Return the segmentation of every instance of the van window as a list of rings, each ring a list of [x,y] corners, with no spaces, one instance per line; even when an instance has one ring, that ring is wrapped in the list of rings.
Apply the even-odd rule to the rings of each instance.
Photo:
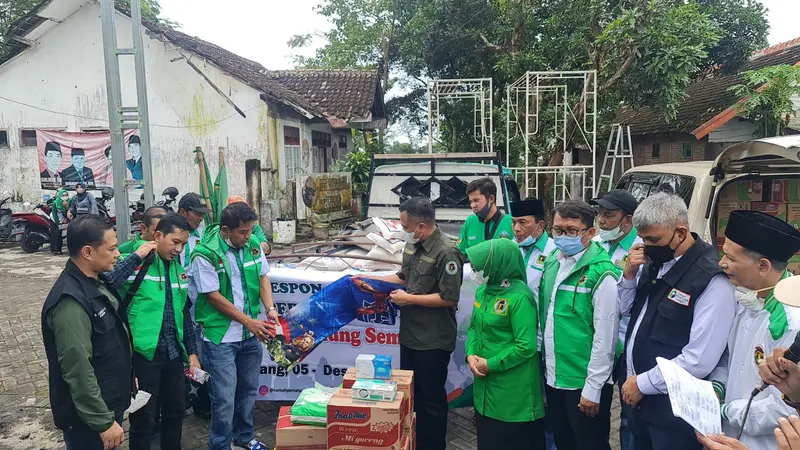
[[[683,199],[688,207],[690,203],[696,181],[694,177],[683,175],[665,173],[649,172],[633,172],[623,175],[616,187],[622,189],[629,191],[639,202],[650,196],[659,192],[666,192],[678,195]]]

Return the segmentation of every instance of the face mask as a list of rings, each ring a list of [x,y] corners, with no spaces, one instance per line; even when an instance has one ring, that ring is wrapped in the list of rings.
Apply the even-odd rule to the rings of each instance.
[[[521,247],[528,247],[536,243],[537,239],[536,239],[532,236],[528,236],[527,238],[517,244]]]
[[[224,241],[227,246],[233,249],[237,248],[233,245],[233,244],[229,238],[225,238]]]
[[[621,227],[621,224],[615,228],[611,230],[604,230],[600,229],[599,235],[600,239],[606,242],[615,241],[621,237],[625,234]]]
[[[476,286],[480,286],[486,284],[488,281],[488,277],[484,277],[483,273],[485,272],[483,271],[477,272],[473,270],[472,270],[469,275],[471,280]]]
[[[758,311],[762,309],[764,305],[764,300],[758,297],[757,291],[754,291],[740,286],[736,286],[736,298],[739,303],[747,309],[753,311]]]
[[[415,237],[416,232],[419,226],[420,225],[418,225],[413,232],[410,232],[402,231],[400,237],[401,240],[409,244],[415,244],[419,242],[419,238]]]
[[[662,246],[646,245],[645,248],[645,254],[655,265],[662,265],[665,263],[674,259],[675,250],[670,245],[678,230],[676,229],[667,245]]]
[[[554,242],[557,248],[563,253],[568,256],[572,256],[580,252],[584,249],[584,245],[582,241],[582,236],[568,237],[570,236],[554,236]]]
[[[491,203],[487,201],[486,205],[480,210],[476,213],[477,217],[482,221],[484,221],[489,214],[491,209]]]

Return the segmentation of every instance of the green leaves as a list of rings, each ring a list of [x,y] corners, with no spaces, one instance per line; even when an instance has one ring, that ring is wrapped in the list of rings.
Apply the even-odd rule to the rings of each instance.
[[[786,127],[795,114],[794,105],[792,101],[793,97],[800,95],[800,67],[785,65],[780,65],[763,68],[759,70],[742,72],[742,76],[744,83],[733,86],[728,89],[734,92],[741,101],[739,105],[739,113],[754,121],[757,126],[756,137],[769,137],[783,135]]]

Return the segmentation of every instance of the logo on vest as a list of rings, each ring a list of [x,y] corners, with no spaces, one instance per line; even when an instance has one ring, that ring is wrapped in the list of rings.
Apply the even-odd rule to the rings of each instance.
[[[254,257],[260,256],[260,250],[257,248],[253,248],[251,251],[251,255]]]
[[[505,299],[497,299],[493,307],[493,313],[498,315],[505,316],[507,313],[507,300]]]
[[[758,366],[763,362],[763,361],[765,357],[765,352],[762,346],[761,347],[760,345],[755,347],[754,354],[754,359],[757,367]]]
[[[673,288],[668,295],[667,298],[672,301],[682,306],[688,307],[691,299],[691,295],[679,290]]]
[[[446,264],[445,271],[448,275],[455,275],[457,272],[457,265],[455,261],[450,261]]]
[[[585,276],[584,274],[579,280],[578,284],[584,284],[586,282],[587,278],[586,274]]]
[[[180,276],[180,280],[183,281],[187,281],[188,279],[188,277],[186,273],[181,273]]]
[[[541,256],[540,254],[537,260],[537,264],[542,265],[545,261],[546,257],[543,253]]]

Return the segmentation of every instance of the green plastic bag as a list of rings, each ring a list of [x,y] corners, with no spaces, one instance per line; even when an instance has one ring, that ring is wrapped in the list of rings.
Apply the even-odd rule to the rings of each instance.
[[[302,391],[297,399],[291,409],[291,423],[320,426],[327,426],[327,407],[333,392],[329,389],[318,387],[312,388],[308,388]]]

